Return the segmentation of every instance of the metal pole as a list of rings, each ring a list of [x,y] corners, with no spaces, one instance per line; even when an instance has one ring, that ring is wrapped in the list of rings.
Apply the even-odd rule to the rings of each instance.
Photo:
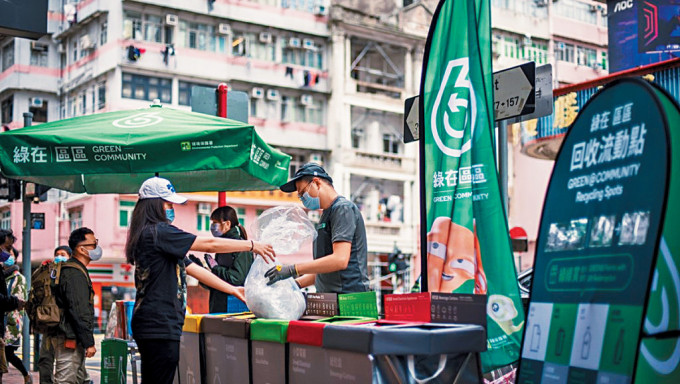
[[[499,170],[501,195],[504,211],[507,219],[508,215],[508,154],[507,150],[508,130],[507,121],[499,121],[498,130],[498,141],[497,141],[499,156]]]
[[[26,197],[26,183],[24,180],[23,185],[23,222],[22,245],[23,261],[22,266],[23,272],[26,282],[26,293],[30,292],[31,282],[31,207],[32,201]],[[25,367],[30,368],[30,326],[28,317],[25,312],[23,317],[22,338],[22,362]],[[33,114],[29,112],[23,113],[24,123],[24,127],[28,127],[32,125]]]
[[[228,117],[227,116],[227,103],[228,85],[225,83],[220,83],[217,88],[217,116],[224,118]],[[218,207],[226,206],[226,192],[220,191],[218,194]]]

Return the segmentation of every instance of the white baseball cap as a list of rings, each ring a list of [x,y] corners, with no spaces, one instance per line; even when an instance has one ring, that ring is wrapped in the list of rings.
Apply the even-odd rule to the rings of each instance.
[[[139,199],[161,198],[166,201],[176,204],[184,204],[187,200],[187,198],[178,195],[176,192],[174,187],[169,180],[158,177],[153,177],[146,180],[139,189]]]

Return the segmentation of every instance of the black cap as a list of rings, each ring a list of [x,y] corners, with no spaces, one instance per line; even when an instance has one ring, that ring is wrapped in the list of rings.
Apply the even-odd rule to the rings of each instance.
[[[306,176],[319,177],[328,180],[332,185],[332,179],[321,166],[315,163],[306,163],[301,167],[297,170],[293,178],[279,188],[281,191],[289,193],[296,191],[296,181]]]

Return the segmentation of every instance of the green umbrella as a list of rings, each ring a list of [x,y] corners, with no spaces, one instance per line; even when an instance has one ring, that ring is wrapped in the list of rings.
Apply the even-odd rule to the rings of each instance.
[[[287,181],[290,157],[266,144],[251,125],[204,114],[174,110],[154,105],[146,109],[95,114],[52,122],[0,133],[0,169],[5,176],[25,180],[76,193],[136,193],[143,180],[156,174],[171,180],[177,190],[182,192],[230,190],[234,191],[275,189]]]

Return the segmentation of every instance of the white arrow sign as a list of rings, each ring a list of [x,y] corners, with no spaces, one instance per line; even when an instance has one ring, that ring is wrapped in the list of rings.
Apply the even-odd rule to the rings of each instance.
[[[520,115],[524,108],[528,98],[534,92],[533,79],[528,79],[521,66],[494,73],[493,79],[494,93],[494,102],[495,120],[501,120]]]

